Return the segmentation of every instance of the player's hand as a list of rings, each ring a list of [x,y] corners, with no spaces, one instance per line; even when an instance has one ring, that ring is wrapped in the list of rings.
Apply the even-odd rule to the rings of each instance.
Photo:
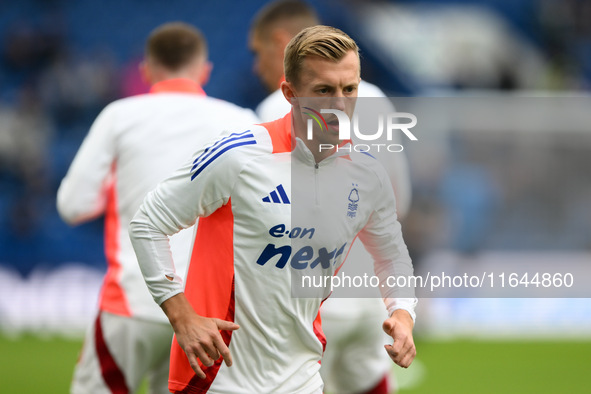
[[[207,367],[211,366],[222,356],[227,367],[232,365],[232,358],[229,350],[222,338],[219,330],[235,330],[240,327],[235,323],[214,318],[208,318],[199,316],[196,314],[175,330],[177,342],[186,354],[192,368],[201,379],[207,377],[200,367],[197,358]]]
[[[220,330],[228,330],[232,331],[240,328],[237,324],[219,319],[203,317],[196,314],[182,293],[168,299],[161,306],[169,318],[175,332],[177,341],[185,353],[192,368],[198,377],[203,378],[207,377],[200,367],[198,360],[205,366],[210,367],[222,356],[227,366],[232,366],[232,358],[230,352],[221,335]]]
[[[406,311],[401,309],[394,311],[393,315],[383,322],[383,330],[394,339],[393,345],[385,345],[385,348],[391,359],[398,365],[404,368],[408,368],[416,356],[416,350],[413,338],[412,331],[414,324],[410,314]]]

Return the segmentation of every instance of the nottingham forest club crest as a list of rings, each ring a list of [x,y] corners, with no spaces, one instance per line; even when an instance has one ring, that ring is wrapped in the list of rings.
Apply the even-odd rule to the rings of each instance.
[[[357,187],[358,187],[358,184],[352,184],[352,188],[348,196],[348,203],[347,216],[350,218],[355,218],[357,211],[359,199],[359,195]]]

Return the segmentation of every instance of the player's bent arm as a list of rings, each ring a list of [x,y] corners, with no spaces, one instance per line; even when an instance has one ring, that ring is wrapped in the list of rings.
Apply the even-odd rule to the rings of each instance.
[[[186,354],[189,362],[196,375],[202,378],[206,377],[200,365],[210,367],[221,355],[227,365],[231,367],[232,361],[229,350],[222,338],[219,330],[235,330],[239,328],[235,323],[197,315],[183,293],[182,279],[176,274],[169,247],[169,243],[166,231],[167,226],[158,227],[154,223],[146,213],[146,207],[142,206],[130,224],[130,236],[145,280],[152,295],[167,316],[176,335],[177,342]],[[150,194],[144,204],[150,206],[150,198],[158,198]],[[167,232],[172,232],[174,227],[169,227]]]
[[[116,153],[113,124],[116,116],[116,106],[111,104],[104,109],[95,120],[88,134],[85,138],[58,190],[57,197],[57,210],[64,221],[72,225],[78,224],[95,218],[104,212],[107,199],[107,192],[112,182],[111,172]]]
[[[160,305],[167,299],[182,291],[182,280],[176,273],[170,250],[168,237],[185,228],[192,226],[198,218],[208,216],[229,201],[232,190],[246,158],[256,155],[259,144],[252,132],[249,130],[241,132],[228,134],[197,151],[193,158],[146,196],[138,211],[130,223],[129,230],[131,240],[147,285],[155,301]]]
[[[241,150],[257,146],[257,141],[250,131],[225,136],[196,153],[194,159],[181,168],[146,196],[143,203],[131,222],[129,227],[130,237],[146,282],[153,297],[167,315],[175,332],[178,343],[185,352],[192,368],[198,377],[206,378],[198,360],[205,366],[211,366],[221,355],[224,359],[227,365],[231,365],[231,357],[228,349],[223,341],[219,330],[234,330],[238,328],[236,324],[218,319],[200,316],[196,314],[184,295],[181,277],[176,274],[169,246],[168,236],[194,224],[197,218],[207,216],[228,202],[243,163]]]
[[[154,299],[160,305],[167,316],[175,332],[177,341],[187,356],[189,362],[196,375],[202,378],[206,377],[198,361],[205,366],[211,366],[221,355],[224,359],[227,365],[231,366],[231,356],[219,332],[220,329],[233,330],[239,328],[234,323],[200,316],[196,314],[183,293],[182,279],[176,274],[169,246],[168,233],[174,233],[179,225],[174,219],[174,209],[162,204],[158,195],[159,189],[149,194],[130,224],[130,237],[136,253],[143,276]]]
[[[210,200],[213,187],[207,188],[208,180],[205,176],[199,184],[191,182],[189,170],[184,166],[171,177],[163,182],[153,191],[148,194],[129,225],[129,233],[144,279],[153,298],[160,305],[167,299],[181,292],[183,288],[182,279],[176,272],[170,249],[169,236],[193,225],[199,216],[206,216],[224,204],[228,200],[221,197]]]

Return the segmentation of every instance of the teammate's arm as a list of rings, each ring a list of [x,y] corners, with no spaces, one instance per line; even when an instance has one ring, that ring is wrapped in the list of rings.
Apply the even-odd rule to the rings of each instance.
[[[115,149],[113,123],[115,115],[114,107],[110,105],[105,108],[95,120],[76,155],[65,177],[60,184],[57,195],[57,208],[60,215],[65,222],[73,225],[96,218],[104,212],[107,199],[107,193],[112,184],[111,174],[116,153]]]

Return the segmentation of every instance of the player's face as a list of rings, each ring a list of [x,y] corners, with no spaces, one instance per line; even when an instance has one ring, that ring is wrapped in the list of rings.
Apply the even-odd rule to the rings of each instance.
[[[250,35],[249,46],[254,56],[254,62],[253,67],[255,74],[257,74],[269,92],[275,91],[279,86],[280,81],[283,75],[283,49],[279,47],[276,42],[269,37],[265,38],[258,34],[254,33]]]
[[[303,112],[309,112],[304,107],[313,108],[317,111],[324,109],[337,109],[344,112],[351,118],[354,110],[360,79],[360,67],[358,55],[351,51],[339,61],[335,62],[318,57],[308,57],[304,59],[300,72],[298,83],[294,85],[294,93],[298,103],[297,107],[304,123],[308,116]],[[320,143],[336,144],[338,140],[338,120],[335,114],[323,114],[328,126],[328,130],[315,130],[315,135]]]

